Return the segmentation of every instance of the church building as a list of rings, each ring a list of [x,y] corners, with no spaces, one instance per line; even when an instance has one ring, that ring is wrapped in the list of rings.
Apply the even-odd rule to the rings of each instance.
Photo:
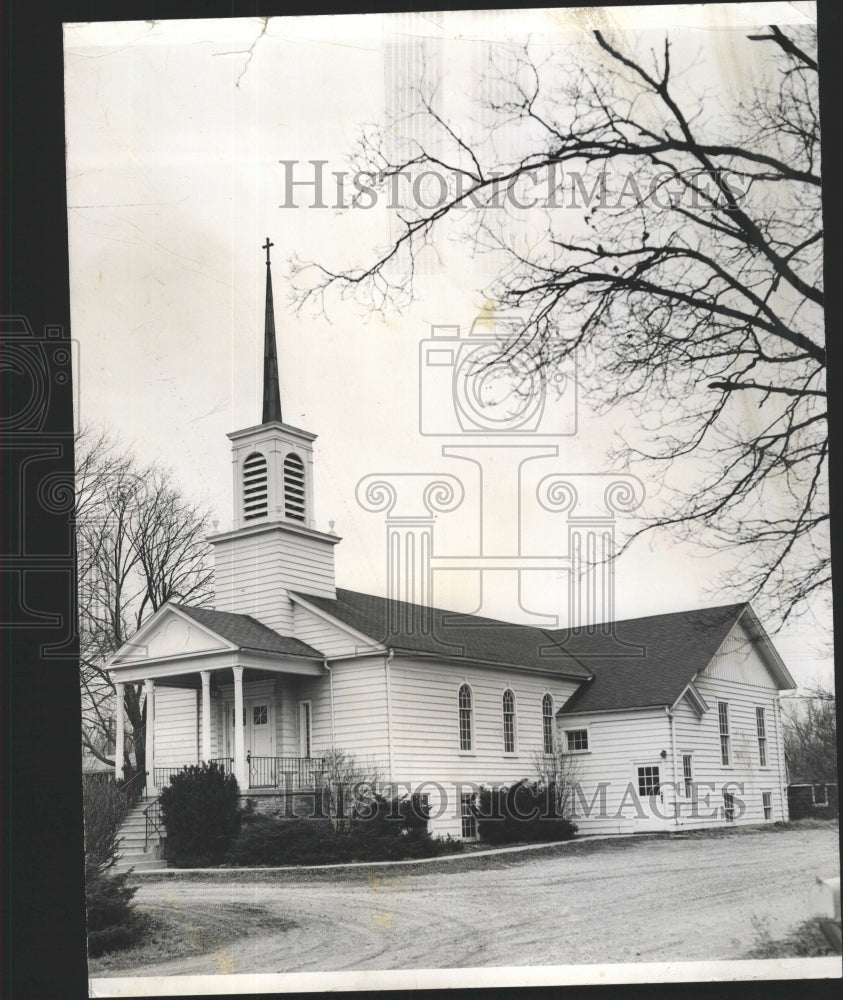
[[[312,792],[325,780],[325,756],[340,749],[402,790],[427,796],[431,833],[475,838],[474,800],[478,787],[531,780],[559,753],[575,782],[574,817],[581,834],[639,832],[731,823],[762,823],[788,819],[779,691],[796,686],[757,617],[746,602],[603,624],[597,628],[550,629],[504,622],[336,588],[334,566],[339,537],[318,527],[314,515],[314,433],[283,422],[277,362],[271,275],[267,240],[264,386],[261,423],[231,433],[234,508],[231,529],[214,535],[215,607],[164,604],[111,659],[109,668],[121,706],[123,685],[143,683],[146,699],[147,803],[183,766],[214,760],[236,776],[242,795],[270,808],[287,794]],[[116,769],[120,778],[125,744],[122,712],[117,717]]]

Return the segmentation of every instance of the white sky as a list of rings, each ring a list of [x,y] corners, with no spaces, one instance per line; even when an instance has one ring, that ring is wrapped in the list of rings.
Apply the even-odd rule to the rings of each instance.
[[[337,550],[337,583],[355,590],[385,593],[384,516],[363,511],[355,499],[356,483],[370,473],[446,473],[463,476],[468,494],[462,509],[437,521],[436,551],[443,556],[476,552],[476,497],[468,465],[441,454],[442,444],[455,442],[419,434],[419,346],[433,323],[468,327],[486,302],[481,290],[490,278],[460,245],[438,245],[442,263],[420,279],[416,304],[401,317],[373,318],[352,302],[332,301],[328,316],[295,315],[289,301],[288,261],[292,254],[345,267],[390,240],[389,210],[283,209],[283,160],[328,160],[325,172],[346,169],[361,123],[381,121],[389,96],[388,56],[403,38],[425,34],[446,68],[449,100],[457,107],[471,81],[480,39],[527,37],[536,45],[574,42],[590,25],[605,24],[606,12],[581,10],[289,18],[257,19],[70,25],[65,29],[65,59],[72,330],[79,344],[78,407],[81,422],[110,428],[144,460],[172,465],[186,493],[213,506],[221,531],[229,526],[232,504],[228,432],[260,422],[264,281],[262,242],[271,236],[282,399],[285,422],[316,432],[316,526],[326,531],[331,519],[344,540]],[[709,556],[656,534],[619,560],[616,575],[616,618],[734,601],[738,596],[710,593],[711,582],[733,556]],[[813,19],[813,4],[747,4],[715,12],[713,7],[618,9],[611,14],[631,26],[683,26],[678,52],[700,50],[708,84],[732,91],[746,79],[745,26]],[[533,465],[548,472],[610,472],[604,452],[624,413],[597,420],[581,400],[578,434],[550,441],[560,446],[558,459]],[[798,681],[831,676],[832,666],[815,653],[815,640],[831,622],[804,622],[774,640]],[[565,523],[526,515],[526,547],[538,553],[564,552]],[[471,611],[477,588],[438,573],[434,600]],[[508,619],[518,617],[494,573],[484,577],[486,611]],[[564,592],[533,587],[534,600],[564,603]],[[742,31],[726,30],[740,18]]]

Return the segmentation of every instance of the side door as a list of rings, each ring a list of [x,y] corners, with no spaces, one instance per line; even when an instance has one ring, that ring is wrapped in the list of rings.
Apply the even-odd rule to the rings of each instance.
[[[644,832],[668,829],[671,805],[666,799],[667,788],[663,785],[664,778],[663,771],[665,762],[661,760],[636,762],[633,766],[633,782],[640,809],[636,814],[634,824],[636,832]]]

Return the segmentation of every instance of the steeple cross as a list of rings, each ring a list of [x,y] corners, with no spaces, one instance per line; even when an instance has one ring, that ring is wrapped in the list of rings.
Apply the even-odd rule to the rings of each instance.
[[[270,241],[267,235],[266,243],[262,245],[262,249],[266,249],[266,264],[269,265],[270,263],[270,248],[275,245]]]

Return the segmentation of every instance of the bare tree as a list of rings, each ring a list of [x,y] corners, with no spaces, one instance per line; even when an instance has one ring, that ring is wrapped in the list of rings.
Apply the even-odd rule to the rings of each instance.
[[[323,756],[322,790],[326,797],[330,817],[337,828],[347,830],[355,817],[355,807],[370,807],[383,784],[381,768],[373,758],[369,758],[363,763],[358,762],[356,756],[334,746]]]
[[[783,723],[785,752],[789,775],[792,782],[837,783],[837,749],[836,698],[833,688],[821,683],[815,683],[805,689],[805,694],[786,699]]]
[[[647,522],[625,541],[658,526],[711,548],[738,550],[737,566],[721,584],[742,599],[758,598],[775,626],[829,593],[830,569],[826,475],[827,441],[816,44],[813,32],[772,27],[742,38],[747,61],[760,58],[763,70],[736,96],[709,88],[699,66],[676,67],[670,36],[657,52],[631,32],[616,41],[598,30],[575,51],[569,44],[538,61],[530,49],[489,44],[489,70],[474,113],[455,120],[446,110],[439,81],[419,80],[414,103],[400,121],[363,131],[356,163],[373,189],[421,192],[434,175],[448,180],[447,192],[435,200],[410,199],[397,217],[395,240],[358,266],[332,269],[320,263],[292,262],[299,303],[328,309],[331,291],[355,297],[374,310],[403,309],[412,300],[418,257],[442,236],[462,237],[472,254],[491,253],[497,278],[484,293],[503,314],[519,316],[520,332],[506,349],[524,373],[545,378],[576,354],[581,385],[598,413],[622,405],[639,418],[620,435],[611,459],[647,475],[651,505]]]
[[[123,706],[115,706],[115,690],[105,666],[108,657],[127,641],[166,600],[205,605],[212,597],[212,571],[209,567],[209,547],[206,538],[210,514],[183,498],[170,472],[157,466],[143,468],[109,436],[86,430],[77,441],[76,499],[75,522],[77,543],[80,644],[80,673],[83,713],[83,749],[102,762],[113,765],[113,741],[116,711],[122,710],[129,724],[124,767],[131,770],[130,752],[134,750],[136,770],[144,772],[146,705],[141,684],[125,684]]]
[[[574,809],[576,790],[581,777],[580,762],[575,755],[566,752],[561,747],[557,747],[552,754],[537,751],[533,753],[533,766],[540,785],[553,791],[555,797],[556,815],[565,818],[570,818]]]

